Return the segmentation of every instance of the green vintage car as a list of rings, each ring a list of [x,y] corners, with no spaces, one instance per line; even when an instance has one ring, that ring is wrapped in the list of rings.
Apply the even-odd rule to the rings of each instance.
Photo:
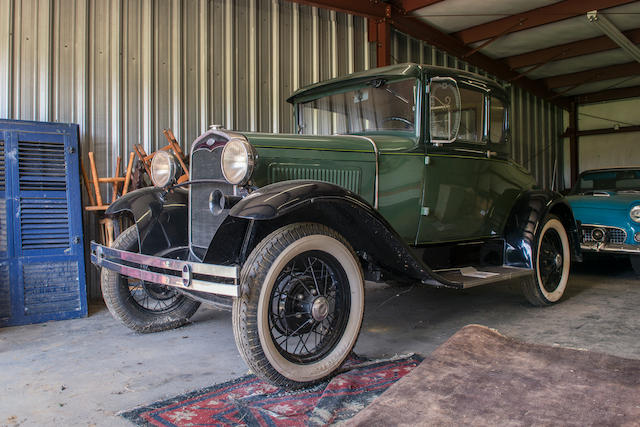
[[[190,157],[190,182],[178,183],[180,164],[165,151],[153,157],[152,172],[155,187],[141,189],[121,197],[105,212],[111,216],[130,214],[136,225],[122,232],[111,248],[92,243],[92,263],[102,267],[102,292],[110,312],[130,328],[146,333],[183,325],[202,302],[232,307],[234,333],[239,351],[254,373],[280,386],[299,387],[327,379],[344,361],[356,342],[364,315],[364,280],[412,283],[459,289],[510,279],[520,280],[525,297],[534,305],[557,303],[566,289],[571,256],[579,257],[577,228],[570,208],[560,194],[536,189],[534,180],[528,172],[510,160],[508,102],[505,90],[494,81],[470,73],[438,67],[404,64],[365,71],[300,89],[288,99],[294,106],[297,134],[272,134],[230,131],[214,126],[193,142]]]

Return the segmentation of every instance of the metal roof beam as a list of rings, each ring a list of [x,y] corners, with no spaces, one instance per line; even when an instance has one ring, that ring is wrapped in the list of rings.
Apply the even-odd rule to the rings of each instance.
[[[516,69],[548,62],[601,52],[618,48],[618,45],[606,36],[600,36],[592,38],[554,46],[509,57],[503,59],[509,67]],[[635,43],[640,43],[640,28],[622,32],[625,36]]]
[[[454,34],[459,39],[465,44],[469,44],[495,37],[510,28],[507,32],[511,33],[559,21],[584,14],[595,9],[604,9],[629,3],[637,0],[565,0],[560,2],[503,18],[462,30]]]
[[[459,58],[463,58],[465,55],[470,49],[453,36],[446,34],[416,18],[402,15],[392,15],[392,21],[397,29],[406,33],[413,37],[424,41]],[[488,57],[480,52],[476,52],[464,60],[503,80],[508,81],[518,77],[518,73],[510,69],[506,64]],[[519,86],[535,95],[548,100],[557,105],[564,108],[568,108],[568,104],[564,98],[557,99],[556,94],[548,89],[545,85],[540,82],[524,77],[520,77],[513,83]]]
[[[567,74],[550,77],[538,80],[544,82],[547,88],[552,89],[581,84],[594,81],[600,81],[633,76],[640,74],[640,63],[636,62],[614,65]]]
[[[623,133],[636,132],[640,132],[640,126],[634,125],[635,126],[614,127],[579,131],[575,131],[575,135],[579,137],[582,136],[603,135],[608,134]],[[570,129],[559,136],[564,137],[569,137],[571,133]]]
[[[423,8],[440,2],[444,0],[397,0],[396,3],[399,7],[405,11],[405,13],[409,13],[422,8]]]
[[[572,100],[581,105],[586,104],[609,101],[631,98],[640,97],[640,86],[634,86],[632,87],[617,88],[578,95],[574,96]]]

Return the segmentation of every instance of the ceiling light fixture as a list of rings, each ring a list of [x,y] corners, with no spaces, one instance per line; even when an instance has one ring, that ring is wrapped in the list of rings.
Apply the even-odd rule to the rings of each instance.
[[[587,12],[587,18],[589,22],[597,25],[600,30],[613,41],[630,55],[635,61],[640,62],[640,48],[632,42],[610,21],[601,13],[596,10]]]

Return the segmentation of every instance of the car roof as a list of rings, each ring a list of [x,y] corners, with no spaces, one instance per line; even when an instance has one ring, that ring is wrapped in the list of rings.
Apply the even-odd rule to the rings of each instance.
[[[420,77],[424,70],[429,76],[438,77],[453,77],[462,82],[467,81],[477,86],[480,85],[506,96],[504,88],[496,81],[480,75],[466,71],[453,68],[417,64],[413,63],[404,63],[357,72],[348,75],[319,82],[301,88],[295,91],[286,101],[292,103],[302,100],[309,100],[331,91],[376,78],[395,77]]]

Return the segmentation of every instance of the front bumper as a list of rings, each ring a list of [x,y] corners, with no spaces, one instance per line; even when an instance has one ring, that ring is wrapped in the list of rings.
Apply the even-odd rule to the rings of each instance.
[[[632,245],[624,243],[620,244],[600,242],[582,242],[581,245],[581,250],[591,252],[616,253],[636,254],[640,254],[640,245]]]
[[[110,248],[91,241],[91,262],[95,265],[112,270],[129,277],[176,288],[196,291],[224,296],[240,297],[239,277],[239,270],[237,266],[226,266],[184,261],[152,256]],[[219,279],[223,279],[225,283],[221,283]]]

